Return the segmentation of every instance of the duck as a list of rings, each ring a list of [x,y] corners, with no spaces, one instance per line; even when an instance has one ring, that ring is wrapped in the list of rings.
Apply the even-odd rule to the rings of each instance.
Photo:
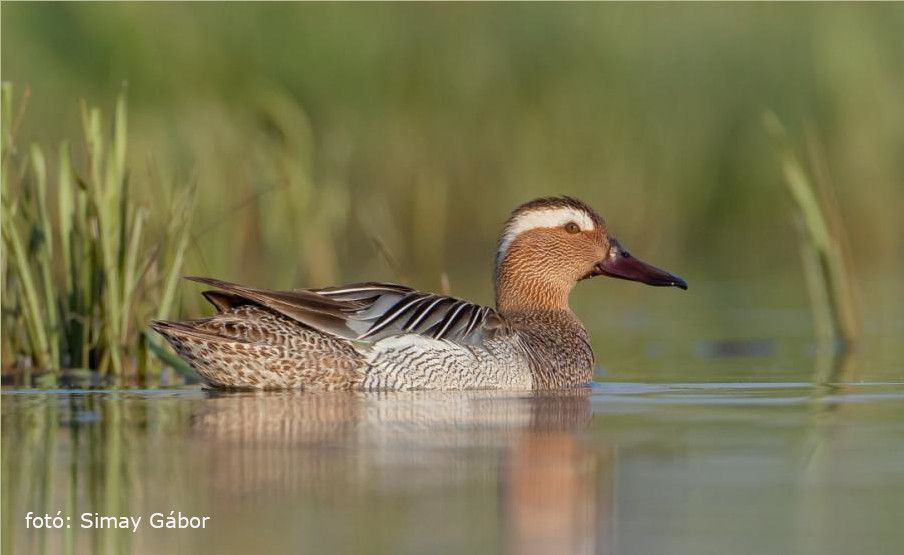
[[[206,277],[186,277],[211,288],[201,293],[217,311],[213,316],[185,321],[154,321],[150,324],[201,377],[208,387],[216,389],[317,390],[545,390],[583,387],[591,383],[595,358],[587,331],[569,305],[569,295],[577,283],[598,275],[687,290],[685,280],[633,257],[609,232],[604,219],[586,203],[569,196],[536,198],[515,208],[505,223],[497,246],[494,265],[495,309],[443,294],[420,291],[395,283],[365,282],[324,288],[277,290],[255,288]]]

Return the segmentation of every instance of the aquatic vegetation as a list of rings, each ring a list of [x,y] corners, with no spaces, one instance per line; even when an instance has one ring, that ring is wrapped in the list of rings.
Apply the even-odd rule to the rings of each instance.
[[[123,193],[141,213],[137,268],[169,226],[179,224],[175,184],[191,182],[196,188],[188,246],[169,236],[135,294],[150,299],[155,288],[171,316],[190,317],[205,313],[193,286],[165,278],[170,268],[278,290],[368,279],[400,282],[485,303],[492,301],[488,264],[506,209],[537,195],[571,194],[600,206],[618,236],[664,265],[689,268],[688,279],[710,287],[726,285],[722,306],[748,306],[751,288],[769,283],[768,309],[825,307],[832,322],[830,305],[808,303],[800,268],[799,232],[782,204],[781,170],[758,116],[769,105],[788,127],[805,176],[818,199],[823,175],[831,175],[853,260],[864,285],[864,328],[873,315],[893,321],[902,304],[898,293],[867,285],[901,273],[904,238],[901,217],[904,138],[900,32],[904,11],[894,5],[797,5],[784,8],[663,5],[654,11],[638,5],[598,4],[508,6],[237,4],[224,9],[204,4],[77,4],[13,3],[3,9],[3,78],[34,90],[26,118],[8,105],[3,129],[17,129],[20,147],[5,163],[4,196],[21,178],[30,184],[20,201],[34,219],[14,216],[29,279],[4,266],[3,365],[20,373],[43,366],[120,368],[127,375],[151,354],[104,355],[109,337],[143,341],[135,332],[158,312],[144,307],[106,327],[92,324],[87,357],[61,336],[85,334],[77,322],[54,324],[77,299],[48,307],[45,280],[61,281],[67,245],[59,242],[59,156],[54,144],[83,134],[77,111],[65,107],[80,95],[111,107],[122,79],[129,79],[129,120]],[[88,263],[100,272],[116,267],[117,294],[83,292],[80,303],[125,314],[128,256],[135,220],[119,222],[119,210],[103,223],[119,230],[105,247],[98,241]],[[624,299],[645,314],[656,308],[636,289],[613,283],[613,294],[588,289],[577,293],[576,307]],[[45,226],[35,192],[36,165],[46,171],[46,212],[54,244],[45,261],[35,249]],[[796,138],[799,123],[810,122],[824,155],[818,164]],[[607,359],[639,349],[593,334]],[[80,139],[72,143],[72,161],[86,184],[92,180]],[[711,329],[690,341],[724,340],[724,322],[713,321]],[[820,254],[806,258],[821,281]],[[3,264],[17,264],[13,249],[4,247]],[[688,298],[674,312],[700,311]],[[102,152],[112,150],[111,127],[100,125],[108,136]],[[832,230],[832,210],[824,211],[824,223]],[[83,241],[73,216],[73,238]],[[588,326],[606,327],[602,315]],[[819,336],[837,334],[824,325]],[[33,139],[43,147],[32,156]],[[80,182],[70,175],[73,194]]]
[[[765,115],[764,122],[767,130],[777,145],[779,161],[784,182],[796,208],[796,221],[800,239],[804,273],[810,298],[816,334],[819,339],[825,341],[839,340],[842,350],[852,347],[860,333],[860,326],[855,286],[850,266],[851,257],[847,233],[825,171],[816,173],[817,180],[812,178],[792,146],[788,142],[784,128],[776,115],[770,112]],[[810,139],[811,165],[819,167],[818,149],[815,139]]]
[[[2,93],[2,195],[3,365],[26,385],[36,373],[40,383],[56,383],[60,369],[95,369],[112,382],[120,384],[124,378],[154,383],[159,365],[151,364],[143,322],[168,315],[176,303],[176,288],[188,243],[194,196],[191,186],[176,192],[149,178],[139,185],[153,191],[156,198],[153,208],[136,199],[132,177],[126,164],[127,116],[125,91],[118,98],[109,133],[105,133],[101,109],[81,103],[83,161],[75,162],[69,141],[59,145],[55,164],[50,163],[42,147],[34,143],[25,151],[16,144],[16,131],[26,112],[28,91],[16,105],[12,85],[4,82]]]

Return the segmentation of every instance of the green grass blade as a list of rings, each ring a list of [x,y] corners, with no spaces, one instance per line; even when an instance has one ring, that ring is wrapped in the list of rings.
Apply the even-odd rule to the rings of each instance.
[[[33,256],[41,276],[46,329],[51,369],[58,369],[60,365],[59,349],[60,337],[56,295],[53,282],[53,264],[54,258],[53,235],[47,203],[47,178],[46,161],[42,151],[38,146],[33,144],[30,151],[38,209],[38,219],[36,228],[39,239],[35,246],[36,251]]]
[[[129,327],[129,321],[132,314],[130,308],[134,302],[135,289],[140,277],[138,273],[139,269],[138,264],[142,235],[147,214],[146,210],[140,208],[135,211],[133,223],[129,236],[129,240],[123,272],[123,291],[122,304],[125,308],[122,312],[120,326],[121,342],[126,343],[126,333]]]
[[[40,306],[37,290],[37,284],[28,261],[26,250],[7,206],[7,202],[2,202],[2,231],[5,242],[13,257],[11,265],[16,272],[23,291],[24,303],[22,310],[32,348],[35,365],[41,368],[49,368],[50,356],[46,331],[46,324]]]
[[[845,235],[840,219],[836,218],[834,228],[826,216],[824,189],[822,196],[789,143],[783,125],[772,112],[765,114],[764,121],[767,130],[777,147],[780,165],[785,184],[795,204],[802,223],[800,227],[804,250],[805,270],[814,313],[814,324],[818,334],[825,335],[827,329],[833,330],[833,334],[841,339],[846,347],[857,341],[859,333],[853,289],[852,278],[845,263],[845,242],[839,239]],[[816,306],[823,302],[827,306]],[[823,321],[830,316],[830,322]]]
[[[178,238],[171,262],[165,274],[163,293],[160,300],[159,309],[157,313],[157,319],[163,319],[167,318],[173,304],[186,250],[189,244],[190,236],[190,228],[188,217],[193,207],[193,195],[183,201],[181,212],[182,221],[173,235]]]

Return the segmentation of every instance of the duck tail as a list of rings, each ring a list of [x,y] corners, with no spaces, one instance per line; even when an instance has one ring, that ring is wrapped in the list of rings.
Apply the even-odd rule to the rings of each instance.
[[[254,322],[236,318],[227,311],[210,318],[182,321],[152,321],[150,326],[171,344],[174,349],[211,387],[226,389],[351,389],[362,381],[361,361],[355,356],[350,356],[346,353],[307,353],[295,348],[291,344],[272,337],[266,338],[254,331]]]

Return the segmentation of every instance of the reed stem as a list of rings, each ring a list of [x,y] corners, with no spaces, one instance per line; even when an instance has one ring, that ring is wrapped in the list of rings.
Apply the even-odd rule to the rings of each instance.
[[[769,112],[764,115],[764,123],[767,131],[775,143],[784,183],[795,205],[802,251],[803,267],[813,313],[814,325],[817,337],[832,342],[843,350],[851,349],[855,345],[860,334],[859,318],[852,275],[845,261],[849,259],[845,227],[840,217],[831,218],[826,215],[839,213],[825,179],[815,181],[811,179],[799,157],[788,141],[784,127],[774,113]]]

